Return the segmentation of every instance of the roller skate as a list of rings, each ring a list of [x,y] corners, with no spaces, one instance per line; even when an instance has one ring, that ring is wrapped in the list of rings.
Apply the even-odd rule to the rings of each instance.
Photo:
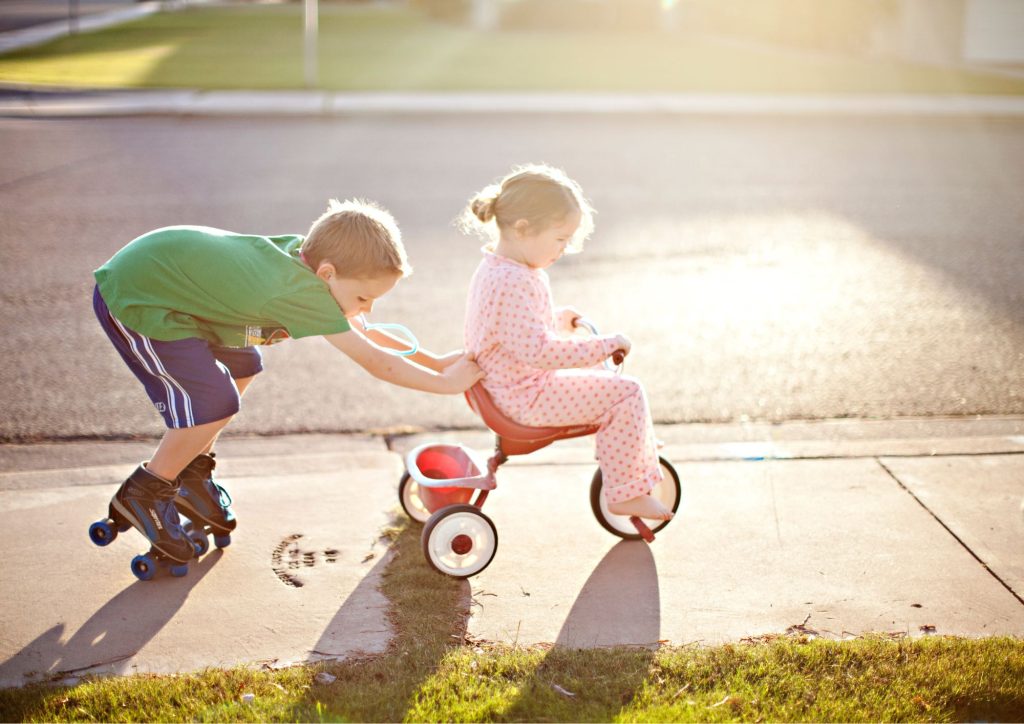
[[[215,453],[198,455],[182,472],[177,479],[179,489],[174,503],[182,515],[189,519],[183,528],[196,546],[197,554],[201,556],[209,550],[209,535],[213,534],[215,546],[224,548],[231,544],[231,533],[237,525],[231,506],[232,500],[226,490],[213,479],[213,471],[216,466]]]
[[[89,529],[90,540],[97,545],[105,546],[112,542],[118,534],[135,526],[153,545],[148,553],[138,555],[132,560],[131,569],[134,575],[141,580],[151,580],[160,569],[166,568],[175,577],[187,575],[188,561],[197,555],[197,549],[181,526],[179,515],[173,503],[176,492],[175,486],[150,472],[141,464],[121,486],[112,498],[108,508],[108,517],[91,525]]]

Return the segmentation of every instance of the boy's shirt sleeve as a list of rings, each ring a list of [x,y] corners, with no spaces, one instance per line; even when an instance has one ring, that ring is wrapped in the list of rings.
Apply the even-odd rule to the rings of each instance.
[[[510,274],[497,290],[497,326],[500,343],[519,361],[534,368],[548,370],[591,367],[600,363],[616,351],[617,345],[614,335],[604,335],[586,338],[565,338],[557,335],[549,323],[552,317],[550,298],[540,279],[532,280],[524,275]]]
[[[349,331],[350,325],[335,301],[326,291],[307,289],[274,297],[267,302],[261,311],[262,316],[276,320],[288,333],[292,338],[334,334]]]

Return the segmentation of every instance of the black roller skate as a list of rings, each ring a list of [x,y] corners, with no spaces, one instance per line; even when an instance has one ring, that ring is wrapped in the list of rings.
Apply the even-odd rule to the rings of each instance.
[[[213,479],[213,471],[216,466],[215,453],[198,455],[182,472],[177,479],[180,488],[174,503],[184,517],[190,520],[185,525],[185,530],[195,545],[199,556],[209,551],[209,535],[213,533],[215,546],[224,548],[231,544],[231,533],[238,524],[231,507],[232,499],[226,490]]]
[[[96,545],[106,546],[116,538],[119,533],[135,527],[153,544],[149,553],[136,556],[131,563],[132,572],[141,580],[152,580],[160,567],[168,567],[172,576],[185,576],[188,570],[188,561],[197,555],[197,548],[182,528],[179,516],[173,502],[176,492],[175,486],[149,472],[145,467],[140,465],[122,485],[112,498],[108,510],[108,518],[91,524],[89,531],[90,538]]]

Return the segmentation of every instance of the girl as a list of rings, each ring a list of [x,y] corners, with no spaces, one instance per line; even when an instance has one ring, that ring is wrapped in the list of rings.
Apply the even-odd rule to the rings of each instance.
[[[566,253],[577,253],[593,228],[592,211],[577,183],[558,170],[541,164],[517,168],[499,183],[485,188],[472,199],[462,218],[463,229],[483,232],[490,239],[470,286],[465,325],[465,346],[487,375],[482,382],[503,414],[521,424],[531,426],[601,425],[596,437],[596,450],[610,513],[662,520],[671,519],[672,512],[649,494],[661,476],[652,421],[643,388],[637,379],[594,367],[620,349],[628,354],[631,342],[623,335],[603,335],[586,338],[568,338],[580,313],[570,307],[553,309],[548,277],[544,270]]]

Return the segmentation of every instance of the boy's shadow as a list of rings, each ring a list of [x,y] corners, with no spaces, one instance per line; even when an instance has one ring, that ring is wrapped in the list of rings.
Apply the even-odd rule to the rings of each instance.
[[[193,561],[185,578],[171,578],[165,573],[152,582],[135,581],[99,609],[65,642],[60,641],[65,633],[65,623],[57,623],[0,665],[0,685],[12,685],[87,673],[123,673],[119,664],[132,658],[172,619],[188,597],[192,589],[211,569],[222,556],[222,551],[216,549],[197,562]]]
[[[588,701],[589,706],[604,707],[601,717],[611,720],[633,696],[646,679],[660,639],[661,613],[657,568],[649,546],[635,541],[619,541],[600,561],[580,591],[557,637],[555,644],[520,689],[520,697],[506,713],[510,721],[526,720],[537,714],[531,700],[538,698],[563,697],[566,704],[571,706],[571,697],[555,689],[556,685],[566,690],[572,690],[572,681],[556,680],[555,676],[588,680],[599,672],[606,685],[607,700],[602,702]],[[617,646],[630,649],[625,655],[621,648],[610,651]],[[588,716],[595,715],[594,708],[589,708]]]

